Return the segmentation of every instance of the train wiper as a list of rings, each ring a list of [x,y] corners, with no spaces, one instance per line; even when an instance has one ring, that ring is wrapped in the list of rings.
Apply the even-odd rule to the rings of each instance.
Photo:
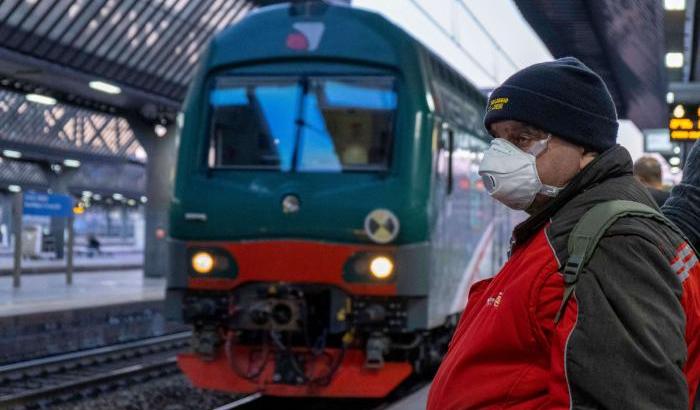
[[[301,118],[299,118],[295,120],[295,125],[305,128],[319,134],[323,135],[327,135],[327,133],[325,130],[318,128]]]

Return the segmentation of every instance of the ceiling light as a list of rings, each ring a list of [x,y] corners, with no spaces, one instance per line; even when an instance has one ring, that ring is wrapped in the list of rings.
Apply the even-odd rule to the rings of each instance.
[[[673,113],[674,117],[678,118],[682,118],[685,114],[685,110],[683,105],[679,104],[675,107],[674,106]]]
[[[671,174],[677,174],[681,172],[681,169],[678,167],[671,167],[670,170]]]
[[[125,198],[124,197],[122,194],[118,193],[114,193],[112,196],[112,198],[118,201],[120,201]]]
[[[163,137],[165,136],[167,132],[167,128],[164,126],[160,124],[156,124],[158,125],[155,125],[154,130],[155,134],[159,137]]]
[[[26,94],[25,98],[29,101],[40,104],[49,105],[55,105],[57,102],[57,100],[51,97],[39,94]]]
[[[90,88],[99,91],[109,94],[121,94],[121,88],[115,85],[101,81],[90,81],[89,84]]]
[[[665,63],[668,68],[682,68],[684,61],[683,52],[668,52],[665,56]]]
[[[19,185],[9,185],[8,187],[8,191],[16,193],[21,192],[22,189],[21,188]]]
[[[671,157],[669,160],[669,164],[673,166],[677,166],[681,163],[681,159],[678,157]]]
[[[64,159],[63,164],[67,167],[73,168],[77,168],[80,167],[81,163],[79,160],[71,159]]]
[[[147,201],[147,197],[145,196],[141,196],[141,198],[140,199],[142,203],[146,203]]]
[[[667,10],[684,10],[686,5],[685,4],[685,0],[664,0],[664,8]]]
[[[672,104],[674,101],[675,97],[674,93],[669,91],[666,95],[666,100],[668,104]]]
[[[2,153],[4,157],[18,159],[22,157],[22,153],[18,151],[12,150],[3,150]]]

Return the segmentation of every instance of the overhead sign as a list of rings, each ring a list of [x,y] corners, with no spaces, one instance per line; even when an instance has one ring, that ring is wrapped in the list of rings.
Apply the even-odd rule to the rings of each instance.
[[[669,124],[670,137],[671,141],[687,141],[700,139],[700,123],[699,125],[700,116],[698,112],[699,107],[698,104],[673,104],[670,106],[671,110]]]
[[[40,193],[29,191],[24,193],[23,204],[23,214],[28,215],[67,217],[73,215],[73,199],[70,195]]]

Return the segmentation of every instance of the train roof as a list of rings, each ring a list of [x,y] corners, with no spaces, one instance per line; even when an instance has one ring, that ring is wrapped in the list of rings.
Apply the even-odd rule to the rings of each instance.
[[[378,13],[346,6],[323,3],[286,3],[260,8],[235,25],[224,30],[214,37],[210,46],[209,65],[217,67],[245,63],[264,62],[283,59],[295,60],[312,58],[357,61],[403,69],[407,60],[415,60],[419,52],[425,54],[433,67],[433,74],[443,77],[453,86],[467,92],[474,92],[483,98],[482,94],[466,79],[453,68],[416,39]],[[299,44],[293,44],[294,39],[301,39]],[[352,35],[359,32],[363,34]]]

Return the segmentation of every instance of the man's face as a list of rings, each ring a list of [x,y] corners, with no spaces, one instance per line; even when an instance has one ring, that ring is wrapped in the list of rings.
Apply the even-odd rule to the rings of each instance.
[[[584,148],[570,143],[552,134],[549,140],[539,153],[535,153],[537,171],[542,184],[558,187],[563,187],[582,169],[593,159],[593,155],[584,155]],[[524,151],[538,151],[537,146],[542,146],[549,135],[545,132],[518,121],[508,120],[493,123],[490,128],[490,133],[496,138],[503,138]],[[552,198],[538,194],[527,212],[534,213]]]

